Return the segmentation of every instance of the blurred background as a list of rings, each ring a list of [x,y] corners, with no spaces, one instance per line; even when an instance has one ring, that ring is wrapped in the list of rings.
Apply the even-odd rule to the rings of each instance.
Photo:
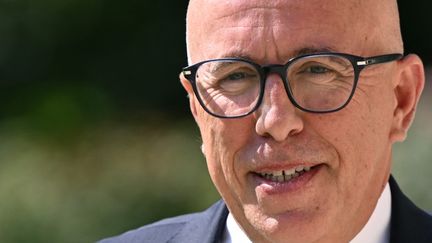
[[[188,109],[186,94],[178,81],[178,73],[186,63],[184,24],[187,1],[135,1],[39,0],[0,0],[0,242],[90,242],[131,229],[161,218],[203,209],[219,198],[207,174],[205,163],[199,149],[200,137]],[[432,37],[431,19],[428,10],[432,8],[432,1],[421,0],[412,5],[406,1],[400,3],[402,23],[407,53],[414,52],[421,56],[428,67],[427,87],[414,124],[406,142],[397,145],[394,152],[394,174],[404,191],[421,207],[432,212],[432,178],[428,175],[432,171],[431,86]]]

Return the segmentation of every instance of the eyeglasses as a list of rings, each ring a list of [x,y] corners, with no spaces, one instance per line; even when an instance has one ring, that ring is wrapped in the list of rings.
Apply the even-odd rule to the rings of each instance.
[[[291,59],[284,65],[269,65],[263,66],[242,58],[227,58],[206,60],[184,68],[182,72],[185,77],[191,84],[201,106],[211,115],[221,118],[237,118],[249,115],[259,107],[263,99],[265,83],[268,75],[272,73],[278,74],[282,80],[289,99],[295,107],[305,112],[318,113],[328,113],[340,110],[348,104],[354,94],[360,73],[366,66],[399,60],[404,56],[398,53],[369,57],[363,57],[341,53],[318,53],[299,56]]]

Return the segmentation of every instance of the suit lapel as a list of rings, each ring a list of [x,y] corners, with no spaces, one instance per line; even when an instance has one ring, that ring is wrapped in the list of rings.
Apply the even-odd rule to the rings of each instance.
[[[390,177],[389,182],[391,190],[392,202],[392,210],[390,232],[390,243],[408,243],[412,242],[421,243],[432,243],[432,217],[414,205],[401,191],[393,177]],[[216,243],[221,241],[225,229],[226,219],[228,214],[228,210],[223,201],[221,200],[189,222],[168,242],[209,243]]]
[[[223,201],[221,199],[211,207],[189,222],[183,227],[179,233],[172,238],[169,242],[177,242],[200,243],[214,243],[219,242],[222,238],[225,229],[226,219],[228,214],[228,210]]]
[[[389,181],[391,190],[392,200],[392,213],[391,218],[390,239],[390,243],[408,243],[412,242],[421,243],[428,243],[432,242],[432,217],[414,205],[401,191],[393,177],[391,176]]]

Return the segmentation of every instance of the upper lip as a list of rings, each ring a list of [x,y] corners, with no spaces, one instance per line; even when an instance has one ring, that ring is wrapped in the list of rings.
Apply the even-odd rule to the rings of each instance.
[[[260,140],[246,151],[246,154],[242,154],[240,163],[247,172],[252,173],[266,173],[294,169],[299,166],[310,167],[314,167],[318,165],[330,165],[332,160],[336,158],[336,153],[326,144],[319,141],[315,142],[311,141],[296,140],[289,143],[278,144],[269,140],[262,141]]]

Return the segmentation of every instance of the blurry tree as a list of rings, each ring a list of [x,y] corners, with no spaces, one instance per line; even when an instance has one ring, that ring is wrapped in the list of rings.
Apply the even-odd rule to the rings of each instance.
[[[63,92],[65,87],[77,90],[88,89],[96,91],[98,97],[103,97],[108,103],[102,104],[99,98],[94,106],[106,111],[115,112],[114,116],[146,117],[147,112],[166,112],[174,115],[187,114],[184,92],[178,83],[178,74],[182,66],[186,66],[185,39],[185,16],[187,1],[175,1],[168,4],[160,1],[140,1],[132,0],[120,2],[111,0],[98,1],[72,0],[55,1],[51,0],[1,0],[0,5],[0,97],[0,118],[20,114],[34,108],[34,101],[48,93]],[[399,1],[401,12],[401,19],[407,53],[412,52],[419,53],[426,62],[432,61],[431,28],[426,27],[431,21],[429,11],[432,7],[432,1],[421,0],[414,3],[407,1]],[[106,113],[101,113],[101,119],[105,119]],[[71,97],[72,101],[81,97]],[[88,109],[90,113],[96,110]]]
[[[431,12],[432,6],[432,1],[424,0],[419,0],[414,2],[406,1],[398,0],[401,18],[401,27],[405,45],[406,53],[415,53],[419,54],[426,63],[429,64],[432,62],[432,47],[431,43],[432,39],[432,30],[429,26],[432,22]]]
[[[186,64],[184,36],[185,29],[184,22],[186,7],[186,1],[175,1],[169,4],[159,1],[128,1],[120,3],[116,1],[95,1],[73,0],[51,1],[12,0],[0,2],[0,94],[2,101],[0,105],[1,117],[20,114],[34,108],[34,101],[48,93],[62,92],[66,89],[76,90],[89,89],[96,91],[96,96],[104,96],[110,100],[106,106],[112,106],[111,111],[117,111],[116,115],[131,116],[145,116],[147,112],[165,110],[176,115],[185,111],[184,106],[186,100],[178,82],[178,74],[182,66]],[[79,100],[81,97],[71,97],[71,100]],[[94,108],[105,105],[98,102]]]
[[[199,135],[189,114],[186,96],[178,81],[179,70],[187,64],[185,46],[185,17],[187,1],[147,1],[129,0],[125,1],[103,0],[0,0],[0,216],[0,242],[88,242],[129,229],[160,218],[204,208],[219,197],[209,179],[199,147],[200,143]],[[406,146],[401,145],[396,154],[396,173],[406,185],[431,185],[425,158],[430,157],[431,135],[425,122],[432,118],[426,102],[424,110]],[[406,52],[416,52],[428,63],[432,62],[431,28],[428,28],[432,1],[420,0],[415,2],[399,1]],[[432,209],[432,198],[419,186],[417,190],[410,190],[423,205]],[[416,169],[403,161],[413,161]]]

